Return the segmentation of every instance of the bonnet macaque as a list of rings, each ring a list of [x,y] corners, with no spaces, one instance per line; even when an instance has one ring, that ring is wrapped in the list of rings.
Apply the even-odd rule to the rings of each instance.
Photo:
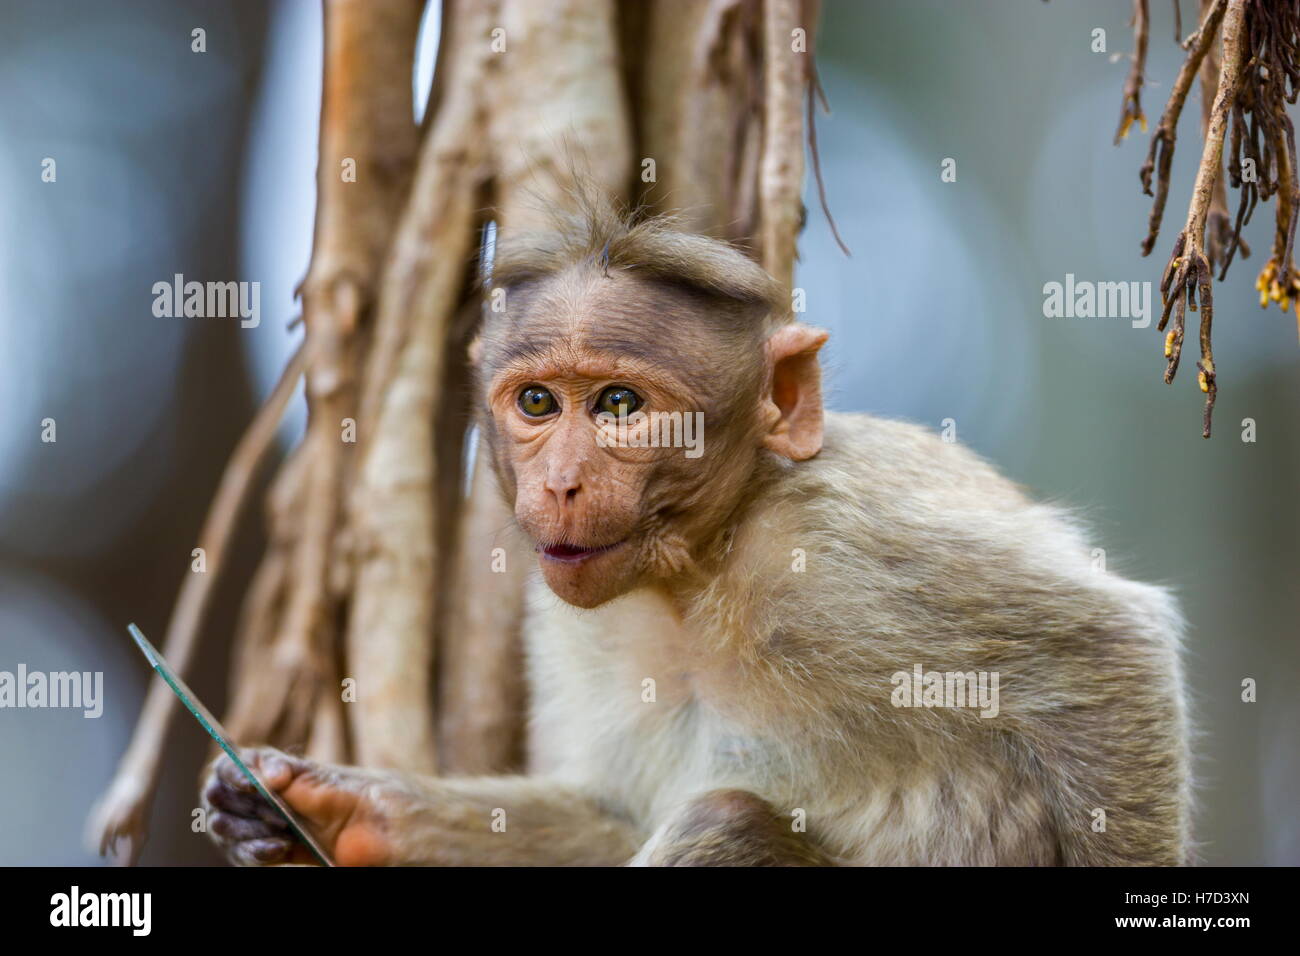
[[[594,865],[1065,865],[1182,864],[1189,855],[1189,776],[1178,647],[1181,619],[1168,594],[1097,568],[1083,534],[1057,510],[1033,502],[976,456],[921,427],[860,415],[823,412],[817,354],[828,333],[792,321],[782,288],[739,250],[655,219],[631,221],[600,206],[551,234],[499,245],[489,285],[504,292],[505,310],[487,312],[475,351],[483,442],[540,570],[524,627],[532,704],[530,774],[510,777],[436,778],[321,764],[264,748],[252,756],[343,865],[581,864]],[[204,787],[213,837],[241,865],[310,860],[222,757]]]

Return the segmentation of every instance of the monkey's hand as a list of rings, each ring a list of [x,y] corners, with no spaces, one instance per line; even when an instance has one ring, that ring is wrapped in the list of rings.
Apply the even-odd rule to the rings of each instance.
[[[436,778],[390,771],[321,764],[270,748],[257,748],[240,754],[301,818],[337,863],[344,866],[417,865],[617,865],[629,859],[644,838],[631,822],[610,814],[590,798],[552,780],[526,777]],[[315,862],[309,850],[294,839],[287,825],[224,754],[211,765],[203,787],[204,805],[209,808],[208,831],[233,862],[241,866]]]
[[[242,752],[244,761],[259,771],[266,784],[297,813],[340,866],[387,865],[395,862],[387,822],[402,804],[414,799],[393,775],[347,767],[320,764],[270,748],[259,748]],[[222,753],[209,768],[202,791],[210,835],[234,864],[245,866],[317,862],[309,849],[296,840],[280,814],[265,800],[230,758]]]

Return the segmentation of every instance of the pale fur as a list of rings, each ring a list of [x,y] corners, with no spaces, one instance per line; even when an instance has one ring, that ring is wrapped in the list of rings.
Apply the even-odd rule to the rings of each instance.
[[[656,592],[639,590],[589,612],[568,607],[537,583],[530,596],[526,635],[533,697],[534,772],[599,798],[611,812],[661,840],[677,809],[694,796],[723,787],[751,791],[785,814],[804,810],[810,836],[841,862],[857,864],[1179,864],[1188,858],[1190,802],[1177,609],[1167,592],[1094,568],[1089,544],[1075,525],[1056,509],[1033,502],[972,453],[917,427],[860,415],[827,414],[825,449],[809,462],[764,464],[767,472],[715,581],[694,594],[682,613]],[[928,670],[1000,672],[1000,714],[987,720],[973,710],[895,708],[889,676],[919,663]],[[794,548],[806,552],[806,571],[792,571]],[[655,680],[655,702],[643,702],[644,679]],[[1092,829],[1096,808],[1106,811],[1106,831]]]

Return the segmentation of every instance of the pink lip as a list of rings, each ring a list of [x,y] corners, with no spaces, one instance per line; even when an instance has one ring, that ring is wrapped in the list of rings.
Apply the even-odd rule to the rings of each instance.
[[[612,550],[620,546],[624,541],[620,541],[608,545],[586,548],[574,545],[560,544],[544,546],[541,550],[545,557],[551,560],[563,563],[576,564]]]

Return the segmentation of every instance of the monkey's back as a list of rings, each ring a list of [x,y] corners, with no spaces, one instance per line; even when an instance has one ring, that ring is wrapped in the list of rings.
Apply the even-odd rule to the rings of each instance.
[[[932,820],[970,818],[971,830],[945,846],[987,862],[1180,863],[1187,854],[1190,792],[1179,644],[1183,622],[1169,593],[1104,570],[1077,522],[1057,508],[1035,502],[976,455],[917,426],[868,416],[827,413],[825,448],[811,461],[782,466],[748,526],[782,546],[769,550],[804,556],[802,571],[773,577],[779,586],[755,594],[753,568],[739,567],[730,582],[759,632],[778,636],[765,650],[784,657],[774,672],[794,675],[815,666],[825,679],[815,696],[827,721],[814,731],[834,740],[848,721],[862,720],[876,740],[872,758],[847,771],[914,781],[920,795],[902,783],[882,798],[899,820],[924,803]],[[898,706],[899,674],[998,674],[998,714],[983,718],[975,708]],[[1049,834],[1055,847],[1021,847]]]

